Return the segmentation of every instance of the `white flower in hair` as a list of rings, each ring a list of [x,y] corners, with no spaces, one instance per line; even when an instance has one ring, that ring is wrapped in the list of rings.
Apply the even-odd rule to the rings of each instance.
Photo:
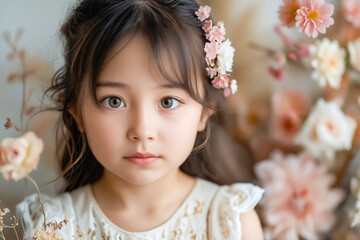
[[[237,81],[233,79],[232,81],[231,79],[231,83],[230,88],[233,95],[237,90],[238,88],[237,84]]]
[[[235,50],[231,45],[231,43],[229,39],[227,39],[227,40],[221,43],[218,49],[217,61],[216,63],[219,69],[219,73],[221,74],[225,74],[227,72],[232,72],[233,59]]]

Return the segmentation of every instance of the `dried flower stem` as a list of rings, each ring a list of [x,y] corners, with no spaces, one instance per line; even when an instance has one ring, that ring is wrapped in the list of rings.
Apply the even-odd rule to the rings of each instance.
[[[260,52],[265,52],[266,54],[270,55],[270,56],[275,54],[275,51],[271,49],[265,47],[253,42],[250,42],[249,44],[249,48],[250,47],[257,50],[262,51]]]
[[[5,39],[9,46],[12,50],[15,55],[19,58],[21,64],[22,72],[21,76],[22,86],[22,104],[20,116],[21,125],[20,126],[20,130],[21,136],[24,132],[24,117],[26,106],[26,77],[27,79],[26,73],[26,69],[25,65],[24,54],[19,51],[18,50],[16,44],[11,42],[10,39]],[[17,130],[19,129],[17,128],[16,128]]]
[[[354,152],[354,148],[352,148],[347,154],[345,159],[343,165],[337,174],[336,182],[334,183],[333,187],[339,187],[345,175],[350,164],[352,159],[353,159]]]
[[[44,218],[44,228],[46,228],[46,217],[44,205],[41,199],[41,196],[40,191],[36,183],[30,176],[26,176],[26,179],[30,180],[35,187],[37,191],[38,195],[38,200],[41,205],[42,209],[42,211]]]

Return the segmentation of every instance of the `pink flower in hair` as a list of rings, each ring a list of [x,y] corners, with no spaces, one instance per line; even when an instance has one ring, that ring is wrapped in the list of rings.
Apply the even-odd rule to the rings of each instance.
[[[310,37],[316,38],[319,32],[323,34],[326,32],[326,28],[333,24],[335,20],[331,16],[334,11],[334,5],[325,3],[324,0],[304,0],[303,4],[300,9],[297,10],[297,16],[295,17],[296,21],[296,25],[299,29],[299,32],[304,32]]]
[[[208,68],[206,68],[208,76],[211,78],[214,78],[212,77],[216,76],[217,72],[217,68],[206,67]]]
[[[202,28],[205,32],[207,32],[211,30],[212,26],[212,20],[207,20]]]
[[[216,42],[220,43],[225,39],[224,34],[223,30],[222,32],[221,30],[218,26],[214,26],[210,31],[207,35],[206,33],[206,38],[211,42],[217,41]]]
[[[299,9],[301,5],[300,0],[283,0],[284,5],[281,6],[278,11],[279,18],[283,26],[285,26],[289,28],[294,27],[296,22],[295,18],[297,10]]]
[[[223,88],[227,88],[229,85],[229,80],[228,75],[230,74],[222,74],[224,75],[220,75],[214,78],[214,80],[212,80],[213,87],[214,87],[218,89]]]
[[[197,17],[198,15],[198,19],[201,21],[203,21],[208,18],[209,18],[211,10],[212,9],[208,6],[200,6],[200,8],[195,13]]]
[[[215,59],[217,54],[218,54],[218,44],[215,42],[209,42],[205,43],[205,47],[204,50],[206,53],[206,57],[209,61]]]
[[[354,25],[355,27],[360,28],[360,0],[343,0],[342,3],[342,5],[345,17],[346,20]]]

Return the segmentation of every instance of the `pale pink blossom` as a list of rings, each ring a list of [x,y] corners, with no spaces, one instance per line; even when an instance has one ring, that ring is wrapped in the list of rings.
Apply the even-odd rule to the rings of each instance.
[[[285,70],[281,68],[279,69],[273,68],[275,67],[270,66],[269,69],[269,73],[278,80],[282,80],[284,78],[285,74]]]
[[[342,0],[342,5],[345,17],[346,20],[351,23],[357,28],[360,28],[360,0]]]
[[[215,59],[217,54],[218,54],[218,44],[215,42],[207,42],[206,41],[204,50],[206,53],[206,57],[209,61]]]
[[[206,34],[206,38],[211,42],[215,42],[220,43],[225,39],[224,32],[222,31],[221,30],[218,26],[216,26],[212,27],[212,28],[208,34]]]
[[[214,78],[214,80],[212,80],[213,87],[217,88],[218,89],[223,88],[227,88],[229,85],[229,77],[228,79],[229,74],[222,74],[224,75],[220,75]]]
[[[284,5],[280,6],[280,7],[278,11],[279,18],[283,26],[285,26],[289,28],[294,27],[296,22],[295,19],[296,13],[298,9],[299,9],[301,5],[300,0],[283,0]]]
[[[212,20],[207,20],[202,28],[205,32],[209,32],[207,31],[211,30],[212,26]]]
[[[289,60],[290,59],[294,61],[297,61],[298,59],[297,60],[297,55],[294,53],[290,52],[291,53],[288,53]]]
[[[324,0],[304,0],[301,8],[297,10],[297,14],[295,18],[296,20],[296,25],[299,29],[299,32],[304,32],[310,37],[316,38],[319,32],[323,34],[326,32],[326,28],[330,26],[334,23],[334,19],[331,17],[334,11],[334,5],[325,3]]]
[[[310,51],[308,46],[307,45],[299,44],[294,44],[294,47],[299,56],[303,58],[308,57],[310,55]]]
[[[324,166],[318,166],[312,157],[305,153],[297,155],[284,155],[278,151],[273,151],[269,158],[255,165],[255,172],[260,184],[265,190],[264,198],[261,203],[263,207],[263,219],[267,228],[271,231],[271,235],[276,239],[290,239],[294,240],[303,239],[319,239],[321,233],[329,231],[335,223],[334,211],[344,197],[344,192],[340,189],[335,189],[331,187],[335,180],[335,176],[327,172]]]
[[[17,181],[25,177],[34,169],[35,169],[39,160],[41,152],[43,151],[44,146],[43,141],[39,138],[32,132],[28,132],[18,138],[4,138],[0,144],[0,171],[5,179],[9,181],[12,180]]]
[[[208,6],[200,6],[200,8],[195,13],[197,17],[198,15],[198,19],[201,21],[203,21],[208,18],[209,18],[211,10],[212,9]]]
[[[281,67],[285,65],[286,63],[286,56],[282,51],[278,51],[277,53],[276,51],[274,58],[275,58],[275,62]]]

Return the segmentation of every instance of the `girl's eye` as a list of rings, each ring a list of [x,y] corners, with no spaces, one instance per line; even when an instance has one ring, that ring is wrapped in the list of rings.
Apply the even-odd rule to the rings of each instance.
[[[124,102],[118,97],[107,97],[102,100],[102,101],[105,105],[106,107],[116,109],[114,108],[119,108],[124,106]]]
[[[166,98],[162,99],[160,105],[161,103],[161,107],[167,109],[171,109],[177,107],[179,104],[179,100],[176,100],[178,99],[167,97],[169,98]]]

